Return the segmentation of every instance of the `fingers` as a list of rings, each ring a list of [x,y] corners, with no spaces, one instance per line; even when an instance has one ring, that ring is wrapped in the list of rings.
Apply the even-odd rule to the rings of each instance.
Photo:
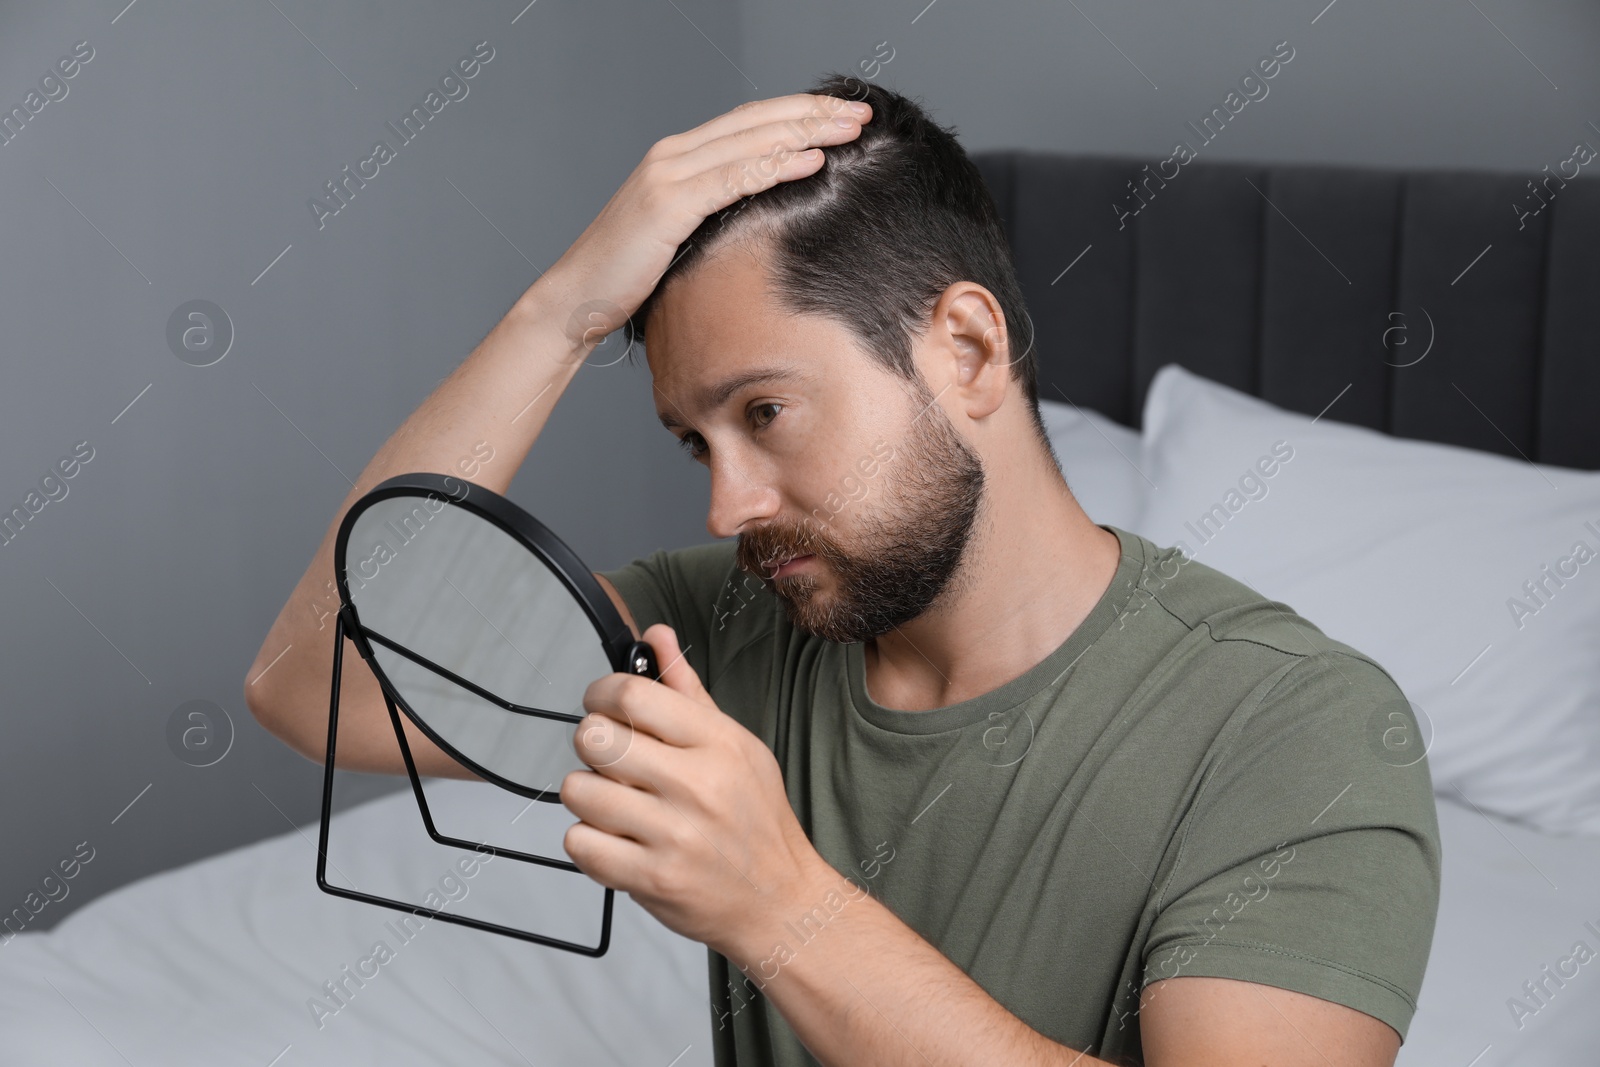
[[[807,148],[774,147],[770,144],[761,147],[730,145],[718,150],[725,156],[724,161],[697,167],[678,183],[685,201],[697,205],[697,215],[704,218],[738,201],[782,182],[809,176],[822,167],[824,160],[822,150],[815,146]],[[851,139],[859,133],[859,127],[849,131],[834,127],[838,134],[831,143]]]
[[[655,623],[640,636],[654,650],[660,670],[660,681],[671,689],[705,703],[711,703],[711,698],[685,656],[686,650],[680,649],[675,629],[663,623]]]
[[[573,750],[585,764],[609,779],[641,789],[653,791],[660,789],[662,780],[670,776],[675,765],[672,754],[676,749],[652,735],[636,730],[603,712],[592,712],[579,723],[573,735]]]
[[[592,710],[579,723],[573,733],[573,745],[576,755],[587,765],[598,770],[606,770],[617,765],[634,750],[634,743],[639,734],[627,722],[613,714]]]
[[[658,781],[669,774],[673,760],[669,748],[690,748],[710,741],[717,723],[708,717],[721,714],[678,645],[676,633],[669,625],[658,623],[647,628],[641,637],[652,647],[660,668],[660,684],[645,678],[618,672],[598,678],[585,692],[582,705],[589,713],[573,732],[573,749],[584,763],[611,778],[644,789],[658,789]]]
[[[680,158],[685,166],[697,170],[710,170],[730,162],[745,161],[753,163],[785,148],[796,153],[809,148],[841,143],[858,137],[863,123],[870,121],[870,113],[856,113],[847,107],[831,112],[812,112],[798,118],[775,120],[730,131],[684,152]]]
[[[575,771],[568,774],[561,784],[560,797],[564,806],[586,824],[599,830],[643,844],[651,843],[651,828],[662,824],[665,805],[659,798],[632,787],[608,779],[591,771]]]
[[[626,752],[633,732],[646,734],[674,747],[689,747],[704,741],[708,735],[706,725],[707,709],[681,692],[636,675],[612,673],[595,680],[586,689],[582,704],[588,712],[603,715],[617,732],[614,739],[596,734],[582,739],[593,747],[601,761],[620,759]]]
[[[563,848],[575,864],[588,876],[603,886],[614,889],[622,889],[630,883],[630,878],[647,864],[650,856],[644,846],[630,839],[609,835],[599,828],[584,822],[577,822],[568,828],[563,838]]]
[[[838,120],[830,118],[815,124],[775,123],[733,133],[703,145],[684,156],[680,162],[694,191],[720,192],[735,198],[752,194],[777,183],[814,172],[821,164],[822,156],[806,157],[804,152],[853,140],[860,135],[861,124],[849,115]]]
[[[813,174],[824,163],[820,148],[853,140],[860,135],[862,122],[870,120],[870,107],[865,114],[855,112],[850,104],[837,98],[803,96],[801,100],[830,100],[836,107],[807,106],[800,114],[779,115],[768,121],[730,126],[723,134],[704,141],[664,161],[665,171],[706,215],[775,184]]]
[[[839,112],[862,120],[871,114],[869,105],[864,113],[851,106],[853,102],[838,97],[802,93],[748,102],[681,134],[665,139],[664,144],[680,156],[719,138],[761,126],[796,123],[809,119],[816,125],[827,125]]]

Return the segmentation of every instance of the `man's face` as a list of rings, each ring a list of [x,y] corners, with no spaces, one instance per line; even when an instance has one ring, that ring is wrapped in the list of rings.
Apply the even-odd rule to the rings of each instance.
[[[669,285],[650,317],[646,340],[659,418],[711,472],[711,504],[706,527],[715,538],[738,535],[737,563],[782,598],[794,626],[840,643],[871,639],[922,614],[956,579],[983,499],[984,467],[920,380],[914,385],[874,361],[842,324],[818,315],[796,316],[780,308],[767,289],[767,273],[760,250],[729,244]]]

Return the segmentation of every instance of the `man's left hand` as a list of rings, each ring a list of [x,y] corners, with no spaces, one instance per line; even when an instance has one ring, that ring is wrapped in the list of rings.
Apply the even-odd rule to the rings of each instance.
[[[574,749],[590,770],[574,770],[563,779],[559,798],[578,819],[562,839],[566,853],[585,874],[607,887],[626,892],[667,927],[724,954],[782,920],[813,886],[838,882],[839,876],[815,850],[791,809],[778,763],[765,743],[718,708],[679,649],[675,631],[658,622],[642,634],[664,668],[659,681],[619,672],[600,677],[587,688],[582,704],[589,714],[575,728]]]

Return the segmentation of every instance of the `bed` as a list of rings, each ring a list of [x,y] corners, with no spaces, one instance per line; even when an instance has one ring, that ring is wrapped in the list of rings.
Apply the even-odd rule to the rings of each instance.
[[[139,881],[94,900],[47,933],[20,935],[0,948],[0,1062],[10,1065],[162,1065],[166,1067],[293,1067],[297,1065],[602,1064],[688,1067],[711,1064],[705,948],[665,929],[624,894],[617,894],[610,951],[597,960],[441,922],[395,934],[398,913],[324,894],[312,880],[318,826],[311,825]],[[409,789],[343,810],[331,819],[329,852],[335,868],[366,888],[378,880],[419,886],[434,881],[455,853],[427,841]],[[428,780],[429,803],[442,826],[491,818],[506,826],[529,802],[480,782]],[[517,820],[557,832],[572,820],[559,805],[538,804]],[[390,945],[394,957],[380,966],[358,968],[378,939]],[[329,981],[343,984],[342,1007],[326,995]]]
[[[24,934],[0,948],[0,1055],[8,1067],[162,1065],[166,1067],[293,1067],[297,1065],[416,1067],[446,1063],[705,1067],[711,1064],[705,949],[663,927],[625,896],[618,894],[611,951],[598,960],[532,947],[510,939],[440,924],[428,927],[334,1016],[320,1020],[306,1007],[324,983],[365,952],[388,920],[383,911],[323,894],[313,884],[315,824],[125,886],[80,909],[47,934]],[[1518,1030],[1504,1003],[1545,964],[1553,964],[1600,914],[1600,839],[1559,839],[1441,798],[1439,816],[1445,867],[1438,928],[1417,1014],[1398,1061],[1403,1067],[1567,1067],[1592,1062],[1600,1029],[1600,974],[1582,973]],[[411,794],[401,791],[335,815],[332,835],[363,838],[372,849],[423,878],[438,867],[423,851],[395,851],[388,842],[414,839],[420,830]],[[430,796],[445,807],[504,803],[482,784],[430,782]],[[1587,910],[1570,892],[1589,886]]]
[[[1144,186],[1151,202],[1125,227],[1111,207],[1149,179],[1142,160],[1001,151],[977,156],[1011,235],[1032,319],[1019,334],[1040,352],[1040,393],[1052,439],[1078,499],[1097,521],[1143,532],[1154,519],[1146,473],[1160,466],[1149,431],[1153,386],[1231,389],[1228,400],[1383,435],[1587,475],[1600,467],[1593,398],[1600,395],[1600,343],[1587,328],[1588,298],[1600,288],[1600,195],[1579,181],[1523,231],[1509,224],[1522,176],[1191,162],[1173,180]],[[711,1064],[705,952],[618,894],[611,951],[596,960],[435,922],[358,985],[347,970],[389,932],[390,913],[320,893],[313,882],[315,825],[127,885],[81,908],[48,933],[26,933],[0,943],[0,1062],[18,1067],[49,1064],[222,1065],[600,1064],[675,1067]],[[1398,1062],[1405,1067],[1561,1067],[1594,1061],[1600,1042],[1600,961],[1575,960],[1577,942],[1600,951],[1600,833],[1541,828],[1539,816],[1553,810],[1575,824],[1589,817],[1577,802],[1520,813],[1513,790],[1488,803],[1495,768],[1467,767],[1468,790],[1438,797],[1444,868],[1438,929],[1416,1016]],[[339,812],[332,833],[355,880],[384,877],[417,884],[438,876],[439,854],[393,845],[421,834],[413,797],[402,791]],[[430,781],[430,801],[443,818],[492,819],[556,836],[566,814],[471,782]],[[1562,600],[1562,611],[1588,612],[1600,591],[1600,577]],[[1460,729],[1444,730],[1439,755],[1455,758]],[[347,996],[330,1001],[326,987],[339,980]],[[1405,649],[1369,647],[1381,662]]]

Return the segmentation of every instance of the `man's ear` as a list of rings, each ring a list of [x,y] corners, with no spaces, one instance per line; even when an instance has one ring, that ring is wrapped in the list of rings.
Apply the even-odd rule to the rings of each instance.
[[[931,366],[924,369],[926,380],[937,390],[947,387],[956,394],[951,398],[961,405],[970,419],[982,419],[1001,407],[1011,378],[1011,364],[1015,359],[1009,343],[1012,331],[995,296],[979,284],[962,280],[949,286],[936,303],[925,339]]]

